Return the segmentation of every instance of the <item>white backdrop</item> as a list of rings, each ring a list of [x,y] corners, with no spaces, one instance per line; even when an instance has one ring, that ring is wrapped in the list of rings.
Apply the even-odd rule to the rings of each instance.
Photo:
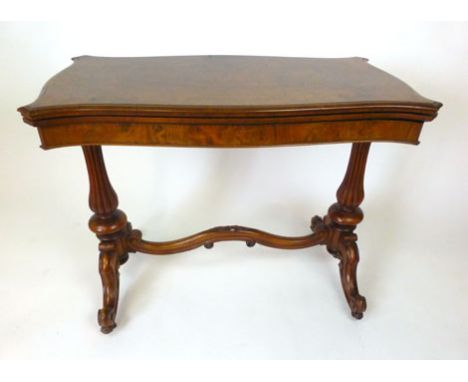
[[[189,12],[181,12],[176,19],[159,14],[154,23],[83,24],[9,23],[0,24],[0,212],[1,264],[0,271],[0,358],[216,358],[228,359],[291,358],[468,358],[468,246],[466,238],[468,178],[467,51],[468,23],[307,23],[303,14],[278,24],[279,9],[260,23],[233,7],[230,19],[204,17],[193,20]],[[163,258],[135,253],[121,270],[121,293],[117,330],[106,336],[99,333],[95,314],[101,302],[101,289],[97,269],[97,241],[86,226],[90,214],[87,204],[88,183],[81,150],[76,147],[45,152],[39,149],[39,138],[33,127],[23,124],[16,108],[33,101],[48,78],[70,64],[70,58],[81,54],[123,56],[210,54],[232,54],[319,57],[367,56],[371,63],[401,78],[425,96],[445,103],[436,120],[424,126],[419,146],[376,143],[371,148],[366,179],[365,220],[358,227],[361,260],[358,273],[361,292],[367,299],[369,308],[360,322],[351,318],[340,287],[337,263],[322,247],[289,252],[260,247],[247,248],[243,242],[219,243],[210,251],[203,249]],[[328,145],[293,148],[240,149],[234,150],[110,147],[104,150],[110,177],[119,195],[120,205],[135,227],[142,229],[146,238],[165,241],[217,225],[242,224],[285,235],[306,234],[311,216],[325,213],[344,174],[350,145]]]

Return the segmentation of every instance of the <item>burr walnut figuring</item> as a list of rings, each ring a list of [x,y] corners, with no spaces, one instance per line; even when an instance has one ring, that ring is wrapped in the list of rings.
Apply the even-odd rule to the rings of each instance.
[[[356,272],[359,256],[355,228],[363,220],[363,212],[359,207],[364,197],[363,183],[367,158],[371,142],[377,141],[417,144],[423,123],[434,119],[441,104],[421,96],[400,80],[371,65],[363,58],[305,58],[214,56],[116,58],[83,56],[75,58],[73,64],[49,80],[36,101],[19,109],[25,122],[37,127],[43,150],[76,145],[82,146],[90,182],[89,205],[94,213],[88,224],[99,240],[99,267],[103,288],[103,305],[97,315],[102,332],[107,333],[115,329],[119,290],[119,267],[127,261],[130,253],[137,252],[161,255],[172,254],[200,247],[212,248],[215,242],[233,240],[245,241],[249,247],[259,244],[275,248],[296,249],[322,244],[338,260],[342,287],[352,315],[361,319],[367,303],[357,287]],[[312,219],[310,233],[296,237],[285,237],[242,226],[216,227],[181,239],[165,242],[143,241],[141,231],[133,229],[124,212],[118,209],[118,198],[107,175],[101,145],[135,145],[193,147],[254,147],[314,144],[319,143],[352,143],[351,154],[344,178],[337,192],[337,202],[332,204],[324,218],[316,216]]]

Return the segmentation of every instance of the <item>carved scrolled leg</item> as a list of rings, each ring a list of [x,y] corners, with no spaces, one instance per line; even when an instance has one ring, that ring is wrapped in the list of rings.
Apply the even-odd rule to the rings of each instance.
[[[101,327],[101,331],[104,333],[110,333],[116,326],[115,319],[117,311],[119,292],[119,260],[113,244],[104,242],[99,245],[101,252],[99,258],[99,272],[101,276],[103,291],[103,308],[98,311],[98,321]]]
[[[361,319],[366,308],[366,301],[364,297],[360,295],[358,288],[356,275],[357,267],[359,260],[359,253],[357,243],[357,235],[353,233],[356,227],[363,219],[363,213],[359,206],[364,198],[364,188],[363,186],[366,162],[370,146],[370,143],[354,143],[352,147],[350,158],[345,176],[337,192],[337,202],[330,207],[327,215],[322,222],[329,228],[329,235],[326,245],[328,250],[332,255],[340,260],[339,264],[341,281],[344,293],[352,314],[354,318]]]
[[[118,198],[108,178],[100,146],[83,146],[83,150],[86,161],[90,183],[89,205],[94,214],[90,219],[89,224],[90,229],[94,232],[100,241],[99,248],[100,253],[99,260],[99,270],[101,277],[103,289],[103,307],[98,312],[98,322],[103,333],[110,333],[116,326],[115,319],[117,311],[119,292],[119,266],[127,261],[130,250],[127,244],[127,238],[132,230],[124,212],[117,209],[118,203]]]
[[[339,265],[342,286],[348,303],[351,309],[352,316],[358,319],[363,318],[363,313],[366,309],[366,301],[364,297],[359,294],[356,277],[356,272],[359,259],[359,253],[357,244],[351,240],[345,240],[340,245],[338,252],[341,258]]]

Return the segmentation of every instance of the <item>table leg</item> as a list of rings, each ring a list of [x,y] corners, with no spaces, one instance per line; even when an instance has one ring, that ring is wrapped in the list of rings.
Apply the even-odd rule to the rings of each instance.
[[[326,224],[329,224],[332,229],[331,239],[327,246],[328,250],[340,260],[339,264],[341,281],[345,296],[350,307],[353,317],[359,319],[363,317],[363,313],[366,309],[366,300],[359,293],[356,277],[356,272],[359,259],[359,253],[357,243],[357,236],[354,231],[358,223],[362,221],[363,217],[363,213],[359,206],[364,198],[364,186],[363,186],[366,162],[370,146],[370,143],[353,143],[346,174],[337,192],[337,202],[330,207],[326,219]]]
[[[363,218],[363,213],[359,206],[364,198],[364,189],[363,184],[366,164],[370,143],[353,143],[346,174],[337,192],[337,202],[331,206],[323,220],[317,216],[312,219],[312,229],[315,233],[325,229],[329,232],[326,242],[327,249],[332,255],[340,260],[339,266],[341,282],[346,299],[350,307],[353,317],[359,319],[363,317],[363,313],[366,309],[366,299],[359,294],[356,276],[357,267],[359,260],[359,253],[357,243],[357,236],[354,232],[357,225]]]
[[[99,270],[101,277],[103,289],[103,307],[98,312],[98,320],[102,333],[110,333],[116,326],[115,319],[117,311],[119,292],[119,266],[127,261],[129,249],[126,244],[128,236],[131,230],[131,225],[127,221],[126,215],[122,211],[117,209],[118,205],[118,197],[109,180],[105,166],[101,146],[82,146],[85,158],[90,182],[89,205],[94,214],[89,221],[89,227],[97,236],[100,241],[99,248],[100,253],[99,260]]]

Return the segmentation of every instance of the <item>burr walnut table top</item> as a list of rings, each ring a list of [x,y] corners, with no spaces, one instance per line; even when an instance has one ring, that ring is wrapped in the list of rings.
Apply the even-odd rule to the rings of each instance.
[[[417,143],[422,122],[434,119],[441,104],[423,97],[403,82],[370,64],[363,58],[300,58],[229,56],[146,57],[122,58],[82,56],[74,59],[72,65],[50,79],[36,101],[19,109],[25,121],[39,128],[43,148],[48,148],[72,145],[112,144],[222,147],[239,147],[336,142],[377,141],[395,141],[409,143]]]

